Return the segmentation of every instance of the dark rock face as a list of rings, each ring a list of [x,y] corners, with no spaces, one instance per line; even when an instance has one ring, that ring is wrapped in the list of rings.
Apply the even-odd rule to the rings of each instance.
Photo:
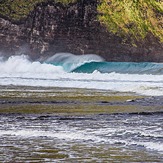
[[[12,55],[22,53],[30,55],[33,59],[53,55],[58,52],[70,52],[74,54],[97,54],[103,57],[109,61],[148,61],[163,62],[163,44],[159,43],[159,41],[150,35],[145,40],[138,43],[137,47],[131,45],[129,42],[124,44],[122,38],[116,36],[109,33],[105,27],[101,25],[97,18],[97,0],[80,0],[76,3],[72,3],[66,6],[60,3],[49,2],[45,3],[41,3],[36,6],[34,10],[30,13],[26,19],[18,22],[13,22],[0,17],[0,48],[1,52],[7,55]]]

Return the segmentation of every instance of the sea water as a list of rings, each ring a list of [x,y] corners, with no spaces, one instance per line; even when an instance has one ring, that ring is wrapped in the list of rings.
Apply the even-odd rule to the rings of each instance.
[[[0,114],[0,162],[16,162],[20,160],[22,162],[161,162],[163,159],[163,111],[158,112],[152,109],[152,112],[133,113],[99,114],[94,114],[79,116],[73,115],[64,115],[50,114],[44,115],[34,114],[30,115],[22,114]],[[42,95],[44,91],[50,87],[59,87],[72,89],[75,88],[82,88],[101,91],[101,93],[112,92],[129,93],[148,96],[146,98],[156,100],[161,98],[156,96],[163,96],[163,63],[153,63],[111,62],[107,62],[99,56],[95,55],[82,55],[76,56],[72,54],[62,53],[45,59],[41,59],[33,62],[29,57],[24,55],[18,56],[12,56],[8,58],[0,57],[0,85],[3,89],[11,85],[16,87],[23,86],[32,86],[32,88],[41,87],[46,88],[41,93],[37,90]],[[87,102],[82,105],[87,108]],[[3,98],[0,104],[5,103]],[[150,107],[150,101],[146,107]],[[17,96],[17,99],[22,98]]]
[[[23,55],[19,56],[12,56],[7,59],[1,57],[0,62],[0,85],[34,86],[57,87],[82,88],[95,89],[111,91],[122,92],[131,92],[144,95],[157,96],[163,96],[163,63],[154,63],[144,62],[140,63],[124,62],[107,62],[99,56],[95,55],[82,55],[76,56],[72,54],[66,53],[59,53],[44,60],[38,61],[31,61],[28,56]]]
[[[66,162],[131,162],[162,162],[163,158],[163,130],[162,126],[163,122],[163,113],[156,113],[154,114],[143,115],[131,114],[115,114],[109,115],[105,114],[97,115],[73,116],[39,115],[22,115],[20,114],[0,115],[0,161],[3,162]],[[61,153],[63,157],[59,157]]]

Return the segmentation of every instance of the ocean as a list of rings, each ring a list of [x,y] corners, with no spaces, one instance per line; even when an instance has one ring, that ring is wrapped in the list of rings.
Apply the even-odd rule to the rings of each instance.
[[[41,58],[36,61],[32,61],[27,55],[12,56],[8,58],[1,56],[0,59],[0,136],[1,143],[0,148],[0,161],[3,162],[93,162],[162,162],[163,158],[163,63],[159,63],[143,62],[139,63],[127,62],[108,62],[99,56],[93,54],[85,55],[76,55],[68,53],[58,53],[51,57],[47,58]]]
[[[76,56],[72,54],[64,53],[58,54],[40,61],[31,61],[28,56],[20,55],[22,56],[12,56],[7,59],[0,58],[0,85],[15,85],[34,86],[57,87],[82,88],[103,90],[123,92],[131,92],[143,95],[158,96],[163,96],[163,63],[154,63],[144,62],[140,63],[124,62],[106,62],[100,57],[96,55],[84,55]]]

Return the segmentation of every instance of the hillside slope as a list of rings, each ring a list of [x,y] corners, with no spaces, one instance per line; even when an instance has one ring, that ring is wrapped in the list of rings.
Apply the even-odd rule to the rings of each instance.
[[[52,55],[57,52],[71,52],[75,54],[83,54],[94,53],[103,56],[106,60],[123,61],[150,61],[163,62],[163,2],[154,0],[127,0],[123,1],[111,0],[45,0],[31,0],[27,1],[23,0],[0,0],[0,48],[2,52],[11,55],[11,54],[24,53],[29,54],[32,58],[44,57],[48,55]]]

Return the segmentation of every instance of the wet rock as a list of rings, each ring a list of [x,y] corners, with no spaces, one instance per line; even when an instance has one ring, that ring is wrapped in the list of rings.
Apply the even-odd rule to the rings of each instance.
[[[105,101],[101,101],[101,103],[106,104],[110,103],[111,102]]]
[[[132,99],[128,99],[128,100],[125,101],[127,102],[132,102],[136,101]]]
[[[51,116],[47,115],[43,115],[38,117],[34,120],[45,120],[51,118]]]

